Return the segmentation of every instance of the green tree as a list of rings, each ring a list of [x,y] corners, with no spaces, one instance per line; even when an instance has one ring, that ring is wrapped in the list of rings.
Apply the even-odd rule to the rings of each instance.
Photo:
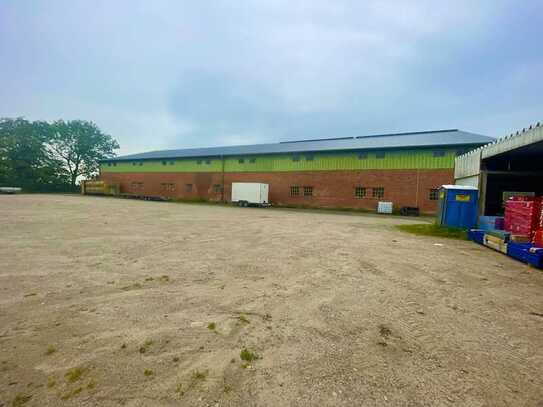
[[[62,178],[66,178],[66,174],[60,162],[51,157],[47,149],[47,141],[52,135],[51,127],[48,123],[40,121],[31,122],[23,118],[1,118],[0,123],[0,184],[5,185],[18,186],[32,190],[43,190],[54,185],[56,186],[65,183]]]
[[[49,149],[52,154],[53,158],[61,162],[68,173],[70,185],[75,188],[77,178],[81,176],[91,177],[98,172],[99,164],[100,160],[113,157],[115,154],[114,150],[119,148],[118,142],[109,135],[102,132],[97,125],[92,122],[80,120],[67,121],[59,120],[51,125],[53,130],[52,135],[49,141]]]

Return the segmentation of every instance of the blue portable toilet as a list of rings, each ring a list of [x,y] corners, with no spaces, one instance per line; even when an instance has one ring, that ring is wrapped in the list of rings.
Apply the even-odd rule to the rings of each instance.
[[[468,229],[476,226],[478,201],[478,189],[470,186],[452,185],[443,185],[439,191],[437,223],[440,225]]]

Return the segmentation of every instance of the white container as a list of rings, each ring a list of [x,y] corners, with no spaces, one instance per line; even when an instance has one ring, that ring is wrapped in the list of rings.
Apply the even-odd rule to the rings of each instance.
[[[19,187],[0,187],[0,193],[9,194],[13,194],[21,192],[21,188]]]
[[[391,202],[378,202],[377,212],[383,214],[392,214],[393,208],[393,203]]]
[[[269,206],[269,200],[268,198],[269,188],[268,184],[260,183],[232,183],[232,192],[231,201],[238,204],[240,206],[247,206],[251,205],[262,206]]]

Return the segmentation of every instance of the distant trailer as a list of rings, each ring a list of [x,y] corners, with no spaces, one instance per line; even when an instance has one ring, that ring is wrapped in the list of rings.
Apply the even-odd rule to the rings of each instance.
[[[268,196],[269,192],[269,188],[268,184],[262,183],[232,183],[232,195],[231,200],[232,202],[244,207],[251,206],[258,206],[262,207],[266,206],[270,206]]]
[[[21,192],[23,190],[19,187],[0,187],[0,193],[5,194],[13,194]]]

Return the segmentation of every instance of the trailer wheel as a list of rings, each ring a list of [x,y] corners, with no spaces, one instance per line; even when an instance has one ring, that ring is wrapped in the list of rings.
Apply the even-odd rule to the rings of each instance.
[[[248,207],[249,205],[247,201],[244,201],[243,204],[244,207]]]

